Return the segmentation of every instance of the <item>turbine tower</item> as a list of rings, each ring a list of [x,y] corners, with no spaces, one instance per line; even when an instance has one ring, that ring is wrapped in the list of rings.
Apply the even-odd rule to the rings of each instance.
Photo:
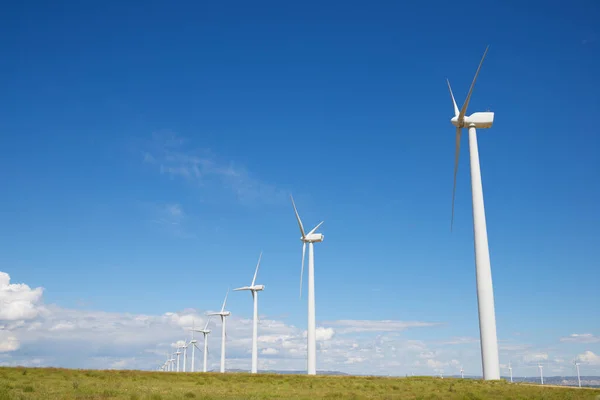
[[[180,349],[181,347],[178,342],[177,345],[177,350],[175,354],[176,354],[177,358],[177,367],[176,372],[180,372],[180,357],[181,353]]]
[[[581,389],[581,382],[580,375],[579,362],[575,361],[574,363],[576,367],[578,380],[578,385]]]
[[[464,379],[464,371],[462,365],[460,371],[461,375],[461,379]]]
[[[184,340],[183,351],[183,370],[184,374],[186,372],[187,358],[187,349],[190,344],[190,343],[187,342],[187,339]]]
[[[207,365],[208,345],[208,334],[212,331],[208,329],[207,330],[210,319],[210,317],[209,317],[204,328],[205,329],[195,330],[193,331],[203,333],[204,339],[204,359],[203,372],[207,372]]]
[[[257,341],[258,319],[258,292],[264,290],[264,285],[256,285],[255,283],[260,263],[262,256],[262,251],[259,256],[259,257],[254,276],[252,282],[250,286],[246,286],[239,288],[233,290],[238,291],[246,290],[251,292],[253,299],[253,321],[252,354],[252,360],[251,373],[257,373],[258,358]]]
[[[538,367],[540,371],[540,375],[541,385],[545,384],[544,383],[543,376],[543,366],[539,363],[538,362]]]
[[[225,359],[226,337],[226,318],[232,314],[228,311],[225,311],[225,307],[229,290],[228,289],[221,311],[207,314],[209,316],[220,316],[222,323],[222,336],[221,355],[221,359],[220,372],[223,373],[225,372]]]
[[[300,297],[302,290],[302,282],[306,244],[309,243],[308,280],[308,312],[307,335],[307,371],[308,375],[316,375],[316,325],[315,302],[314,273],[314,254],[313,243],[322,242],[324,238],[324,234],[315,233],[318,228],[322,225],[324,221],[321,222],[316,226],[306,235],[300,218],[292,196],[290,195],[301,234],[301,241],[303,242],[302,253],[302,264],[300,282]]]
[[[510,360],[508,366],[510,377],[510,382],[513,383],[513,375],[512,368]]]
[[[468,116],[466,114],[475,83],[488,50],[487,47],[471,84],[465,103],[459,111],[451,89],[449,81],[447,81],[453,104],[455,116],[451,119],[451,123],[456,127],[456,142],[452,204],[451,230],[453,225],[457,170],[459,158],[461,133],[463,128],[468,128],[469,137],[474,232],[477,291],[483,374],[485,380],[500,380],[499,358],[492,279],[483,196],[476,129],[486,129],[492,126],[494,118],[494,112],[476,112]]]

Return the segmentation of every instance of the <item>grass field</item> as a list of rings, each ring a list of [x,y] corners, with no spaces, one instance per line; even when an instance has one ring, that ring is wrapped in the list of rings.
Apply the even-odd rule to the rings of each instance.
[[[202,374],[129,371],[108,371],[29,368],[0,368],[0,400],[11,399],[119,399],[137,400],[198,399],[493,399],[600,399],[600,390],[571,388],[545,387],[498,382],[426,377],[395,378],[371,377],[285,375],[265,374],[254,375],[237,373],[225,374],[214,373]]]

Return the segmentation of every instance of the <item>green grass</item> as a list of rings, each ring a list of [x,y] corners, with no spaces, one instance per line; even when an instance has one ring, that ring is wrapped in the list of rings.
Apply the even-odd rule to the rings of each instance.
[[[227,374],[211,373],[172,373],[129,371],[106,371],[33,368],[0,368],[0,400],[25,399],[91,399],[163,400],[178,399],[308,399],[512,399],[590,399],[595,400],[600,399],[600,390],[548,387],[508,383],[504,381],[490,382],[445,378],[421,377],[399,378],[332,376],[320,376],[260,374],[256,375],[236,373]]]

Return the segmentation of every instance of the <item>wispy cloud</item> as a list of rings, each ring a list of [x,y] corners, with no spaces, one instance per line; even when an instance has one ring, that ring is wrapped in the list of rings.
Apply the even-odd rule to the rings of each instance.
[[[267,203],[277,203],[286,200],[286,193],[272,184],[266,183],[255,176],[243,166],[230,161],[224,161],[208,149],[195,146],[187,140],[171,132],[159,132],[153,134],[151,140],[142,154],[143,162],[154,167],[163,175],[173,179],[179,179],[206,189],[223,189],[236,197],[238,201],[246,204]]]
[[[591,351],[585,351],[584,353],[580,354],[576,357],[576,361],[577,361],[584,364],[596,366],[600,366],[600,356],[595,354]]]
[[[166,231],[175,236],[189,238],[195,236],[187,230],[186,225],[187,215],[184,211],[182,205],[178,203],[168,203],[160,204],[144,203],[143,206],[150,215],[149,221],[154,224],[158,225]]]
[[[577,333],[569,335],[570,336],[560,338],[561,343],[562,342],[587,343],[600,343],[600,337],[594,335],[590,333],[576,334]]]
[[[372,320],[341,320],[337,321],[331,321],[324,323],[339,328],[339,331],[344,333],[359,332],[397,332],[412,328],[416,328],[431,327],[441,325],[441,323],[433,322],[409,321],[385,320],[376,321]]]

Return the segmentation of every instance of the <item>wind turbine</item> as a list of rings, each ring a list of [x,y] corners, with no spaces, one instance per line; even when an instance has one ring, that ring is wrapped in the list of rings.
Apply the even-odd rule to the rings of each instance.
[[[212,331],[208,329],[210,318],[211,317],[209,317],[204,328],[204,329],[194,331],[203,333],[204,339],[204,357],[203,372],[207,372],[207,366],[208,346],[208,334]]]
[[[462,365],[460,371],[461,375],[461,379],[464,379],[464,371]]]
[[[226,337],[226,318],[232,314],[228,311],[225,311],[225,307],[229,289],[226,294],[222,308],[220,312],[208,313],[207,316],[220,316],[222,323],[222,336],[221,355],[221,359],[220,372],[223,373],[225,372],[225,359]],[[206,353],[205,356],[206,358]]]
[[[183,351],[183,370],[184,374],[186,372],[187,356],[187,348],[190,344],[191,343],[187,343],[187,339],[184,340]]]
[[[181,348],[178,342],[177,344],[177,350],[175,354],[176,354],[177,358],[177,367],[176,372],[180,372],[180,353],[181,355],[180,348]]]
[[[258,356],[257,343],[258,315],[258,292],[264,290],[265,286],[263,285],[255,285],[258,270],[262,256],[262,251],[259,256],[259,257],[254,276],[252,282],[250,286],[246,286],[239,288],[233,290],[236,291],[241,291],[246,290],[251,292],[253,299],[254,308],[253,309],[253,321],[252,354],[252,358],[251,373],[257,373]]]
[[[195,322],[193,319],[192,324],[192,329],[190,329],[191,333],[191,339],[189,343],[190,344],[192,345],[192,352],[191,371],[192,373],[195,372],[195,349],[197,341],[194,337],[195,327]]]
[[[539,363],[538,362],[538,367],[540,371],[541,386],[542,385],[544,384],[543,375],[543,366]]]
[[[315,233],[318,228],[322,225],[324,220],[317,225],[306,235],[300,218],[292,196],[290,195],[301,234],[301,241],[303,242],[302,253],[302,265],[300,281],[300,297],[302,290],[302,282],[304,263],[306,244],[309,243],[308,280],[308,312],[307,335],[307,373],[310,375],[316,375],[316,323],[315,300],[314,275],[314,254],[313,243],[322,242],[324,238],[324,234]]]
[[[581,388],[580,370],[579,367],[580,363],[576,361],[574,363],[576,367],[578,380],[578,386]]]
[[[489,47],[485,51],[471,85],[465,102],[459,111],[451,89],[449,81],[447,81],[453,104],[455,116],[451,119],[451,123],[456,127],[456,142],[452,204],[451,230],[453,225],[457,170],[459,158],[461,133],[463,128],[468,128],[469,137],[474,231],[476,270],[477,290],[483,374],[485,380],[500,380],[499,358],[492,279],[483,196],[476,129],[486,129],[492,126],[494,118],[494,112],[476,112],[468,116],[466,114],[475,83]]]
[[[513,383],[513,376],[511,362],[509,361],[508,369],[509,369],[510,378],[510,382]]]

